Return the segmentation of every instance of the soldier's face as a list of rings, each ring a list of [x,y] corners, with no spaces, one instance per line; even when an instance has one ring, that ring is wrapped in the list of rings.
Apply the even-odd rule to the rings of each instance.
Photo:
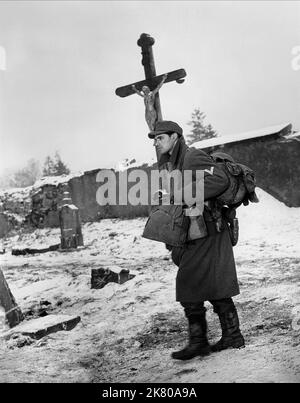
[[[164,154],[165,154],[171,151],[172,150],[174,145],[177,138],[177,134],[175,133],[174,133],[171,135],[169,135],[165,133],[157,135],[154,139],[154,143],[153,144],[157,149],[159,153]]]

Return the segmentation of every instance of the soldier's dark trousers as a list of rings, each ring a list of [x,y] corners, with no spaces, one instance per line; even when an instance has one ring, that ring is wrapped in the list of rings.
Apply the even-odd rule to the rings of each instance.
[[[244,339],[239,328],[239,320],[235,306],[231,298],[225,298],[218,300],[212,300],[208,301],[213,305],[214,312],[218,314],[222,331],[222,337],[216,344],[210,347],[208,343],[207,336],[206,308],[204,306],[204,302],[194,303],[180,303],[184,308],[185,314],[188,320],[189,326],[189,343],[185,348],[179,351],[172,353],[172,359],[188,360],[196,356],[203,356],[209,354],[210,351],[220,351],[229,348],[239,348],[244,346]]]

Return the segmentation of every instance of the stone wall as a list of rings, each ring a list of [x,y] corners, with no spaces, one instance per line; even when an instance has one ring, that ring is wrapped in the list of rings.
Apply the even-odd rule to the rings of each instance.
[[[101,183],[96,181],[98,170],[87,171],[81,176],[74,177],[65,182],[60,183],[56,185],[46,183],[31,195],[32,201],[32,208],[28,215],[24,217],[27,224],[34,227],[59,227],[59,219],[58,212],[62,200],[64,191],[69,191],[72,201],[79,209],[80,217],[82,222],[97,221],[104,218],[131,218],[147,216],[149,212],[149,207],[141,205],[134,206],[130,205],[100,205],[97,201],[96,195]],[[145,166],[127,169],[128,176],[133,169],[141,169],[148,174],[153,167]],[[116,191],[117,201],[119,198],[119,172],[116,172],[117,193]],[[128,187],[131,188],[135,183],[129,183]],[[149,205],[150,203],[150,186],[149,188]]]
[[[32,208],[32,203],[29,188],[25,188],[21,189],[11,189],[0,192],[0,238],[4,237],[8,233],[14,230],[17,231],[22,228],[24,221],[26,215],[29,214]]]
[[[79,208],[81,218],[83,222],[90,221],[96,221],[103,218],[131,218],[148,215],[148,206],[140,206],[122,205],[108,206],[110,205],[103,206],[99,205],[96,199],[97,191],[100,185],[96,180],[97,174],[99,170],[85,172],[83,176],[71,179],[69,183],[69,188],[73,203]],[[117,201],[119,197],[119,190],[118,183],[119,173],[116,171],[117,183]],[[144,171],[149,172],[151,168],[147,167],[143,168]],[[129,185],[129,189],[135,184],[133,183]],[[132,168],[128,170],[128,175],[130,172],[133,168]],[[137,168],[141,169],[141,167]]]
[[[11,231],[20,229],[22,226],[22,221],[23,221],[21,217],[10,213],[0,212],[0,238],[2,238]]]

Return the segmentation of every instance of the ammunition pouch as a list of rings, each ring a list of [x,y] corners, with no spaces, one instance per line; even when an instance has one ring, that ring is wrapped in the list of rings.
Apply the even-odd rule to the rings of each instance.
[[[239,226],[238,219],[236,216],[236,209],[232,208],[223,207],[222,210],[222,216],[227,223],[232,246],[234,246],[238,243],[239,233]]]
[[[211,200],[206,210],[205,219],[208,231],[208,235],[213,235],[213,234],[221,232],[227,228],[228,228],[229,233],[232,245],[233,246],[237,245],[239,234],[239,229],[238,220],[236,217],[236,209],[222,206],[215,200]]]
[[[239,227],[238,218],[234,218],[234,219],[228,222],[228,225],[230,237],[232,245],[233,246],[234,246],[238,243],[239,233]]]

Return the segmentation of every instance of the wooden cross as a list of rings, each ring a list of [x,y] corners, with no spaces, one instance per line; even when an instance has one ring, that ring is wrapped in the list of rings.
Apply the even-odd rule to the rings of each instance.
[[[137,90],[141,91],[143,86],[148,86],[151,91],[155,89],[161,82],[163,78],[164,74],[157,76],[155,66],[153,52],[152,47],[155,42],[154,38],[147,34],[143,33],[140,37],[137,43],[142,49],[142,64],[144,67],[145,76],[145,80],[137,82],[117,88],[115,92],[118,96],[122,97],[126,97],[136,93],[132,87],[134,85]],[[183,79],[186,75],[185,69],[181,69],[173,71],[166,74],[167,76],[164,83],[174,81],[181,83],[184,81]],[[154,105],[157,115],[157,120],[162,120],[162,115],[159,97],[159,92],[155,96],[155,100]]]

